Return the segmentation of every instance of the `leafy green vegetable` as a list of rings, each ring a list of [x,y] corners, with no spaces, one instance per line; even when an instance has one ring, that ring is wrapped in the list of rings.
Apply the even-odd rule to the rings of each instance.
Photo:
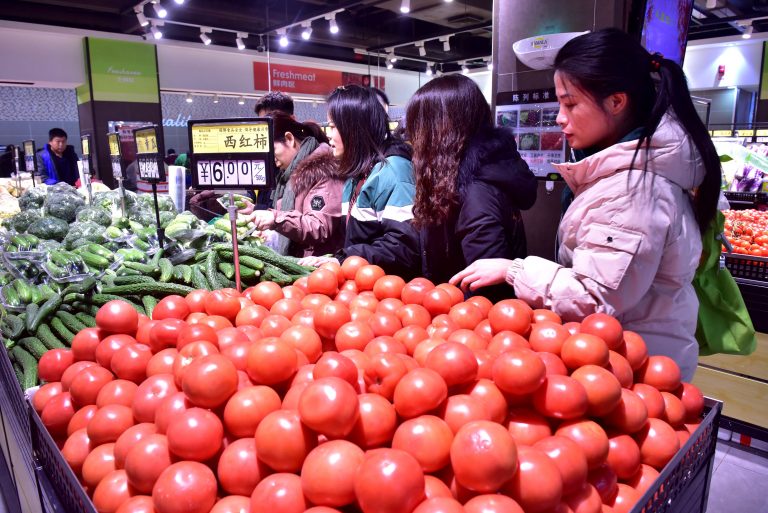
[[[88,207],[78,211],[76,218],[77,222],[91,221],[105,227],[110,226],[112,222],[112,216],[110,211],[100,207]]]
[[[69,223],[61,219],[54,217],[48,217],[37,220],[28,227],[27,232],[42,239],[48,239],[60,241],[64,239],[67,235],[69,231]]]
[[[23,193],[19,199],[19,206],[22,211],[34,208],[41,208],[43,207],[46,195],[46,189],[43,187],[35,187],[27,190]]]
[[[45,201],[45,211],[46,215],[56,217],[70,223],[75,221],[77,212],[81,209],[85,207],[85,199],[77,193],[73,194],[67,193],[49,193]]]
[[[9,219],[9,227],[19,233],[23,233],[27,231],[28,227],[35,222],[41,219],[40,213],[34,210],[27,210],[19,213]]]

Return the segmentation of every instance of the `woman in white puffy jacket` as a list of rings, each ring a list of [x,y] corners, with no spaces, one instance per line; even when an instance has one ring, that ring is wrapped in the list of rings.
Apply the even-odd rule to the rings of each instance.
[[[692,103],[683,72],[677,64],[658,54],[651,55],[628,35],[616,29],[606,29],[577,37],[563,47],[555,60],[555,83],[560,109],[557,121],[579,161],[556,165],[575,197],[560,223],[558,264],[535,256],[516,260],[491,259],[477,261],[451,279],[469,290],[505,281],[514,287],[516,295],[534,307],[551,308],[566,321],[579,320],[592,313],[601,312],[616,316],[626,329],[636,331],[645,339],[651,354],[669,355],[680,365],[684,379],[691,380],[698,360],[698,345],[694,337],[699,303],[691,283],[701,255],[701,236],[715,216],[720,184],[720,163],[711,140]]]

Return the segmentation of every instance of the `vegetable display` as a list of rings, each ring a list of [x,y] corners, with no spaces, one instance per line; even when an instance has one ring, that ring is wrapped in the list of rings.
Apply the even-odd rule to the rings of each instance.
[[[723,212],[726,220],[724,225],[726,237],[733,248],[733,253],[764,257],[768,257],[768,211],[752,210],[727,210]]]
[[[46,383],[36,391],[31,402],[99,512],[146,511],[184,513],[217,511],[410,513],[463,512],[628,512],[697,427],[705,404],[697,387],[680,381],[680,367],[666,356],[649,356],[643,339],[603,313],[565,324],[550,310],[533,310],[520,300],[489,301],[481,297],[465,298],[459,289],[420,278],[407,282],[353,256],[341,265],[328,264],[284,287],[268,280],[245,290],[175,290],[165,282],[144,282],[145,272],[101,290],[101,300],[120,295],[160,298],[148,318],[139,306],[117,298],[101,304],[83,330],[59,320],[72,335],[71,348],[47,350],[40,359],[39,374]],[[213,245],[191,279],[214,279],[226,253],[225,245]],[[67,301],[71,292],[50,298],[33,313],[34,320]],[[259,258],[267,272],[282,261],[246,248],[241,258]],[[3,329],[25,330],[18,320]]]

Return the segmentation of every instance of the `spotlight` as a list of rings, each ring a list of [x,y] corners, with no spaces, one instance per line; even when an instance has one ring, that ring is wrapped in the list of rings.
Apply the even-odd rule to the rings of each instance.
[[[489,61],[487,65],[488,72],[493,70],[493,65],[492,61]]]
[[[419,55],[422,57],[425,57],[426,55],[426,50],[422,43],[422,45],[420,46],[418,46],[419,51]]]
[[[433,75],[433,71],[431,65],[427,64],[426,69],[426,74],[427,76],[431,76]]]
[[[209,29],[201,28],[200,38],[204,45],[209,45],[213,42],[212,41],[208,34],[211,30],[212,29]]]
[[[333,34],[338,34],[339,32],[339,28],[337,22],[336,23],[335,13],[334,13],[329,16],[325,18],[328,19],[329,23],[329,31]]]
[[[159,18],[165,18],[167,15],[167,10],[163,7],[162,6],[159,0],[153,0],[152,3],[153,8],[155,12]]]
[[[158,40],[162,38],[163,34],[154,23],[151,26],[151,32],[154,37],[154,39]]]
[[[239,105],[243,105],[245,104],[245,100],[243,96],[239,97],[238,102]]]
[[[445,3],[451,3],[454,1],[452,0],[444,0]]]
[[[388,61],[386,65],[387,69],[393,69],[394,65],[392,62],[393,61]]]
[[[750,39],[752,36],[753,31],[753,27],[751,24],[746,26],[743,35],[742,33],[742,38],[745,39]]]
[[[469,69],[466,64],[463,64],[461,68],[462,69],[462,73],[466,75],[467,74],[469,73]]]
[[[174,0],[176,4],[181,5],[183,5],[185,1],[186,0]]]
[[[402,0],[402,2],[400,8],[400,12],[406,14],[410,12],[410,0]]]
[[[311,22],[307,22],[302,24],[302,28],[303,28],[301,35],[302,39],[305,40],[309,40],[311,36],[312,32]]]
[[[247,37],[247,34],[241,33],[237,33],[236,42],[236,43],[238,50],[242,50],[241,51],[246,49],[245,43],[243,41],[244,38]]]
[[[288,46],[289,45],[289,41],[287,37],[286,29],[279,29],[277,33],[280,37],[279,38],[279,45],[284,48]]]
[[[219,96],[218,94],[214,94],[213,98],[213,102],[214,104],[218,104],[219,102]]]
[[[185,98],[186,103],[193,103],[193,97],[191,93],[187,93],[186,97]]]
[[[443,51],[445,52],[449,52],[451,51],[450,40],[450,36],[439,37],[439,41],[443,43]]]
[[[145,27],[149,25],[149,21],[146,17],[143,12],[143,7],[136,7],[135,10],[135,14],[136,12],[137,19],[141,27]]]

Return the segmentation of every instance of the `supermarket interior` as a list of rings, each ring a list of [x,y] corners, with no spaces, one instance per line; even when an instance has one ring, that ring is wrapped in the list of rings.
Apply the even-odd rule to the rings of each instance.
[[[0,330],[5,350],[0,351],[0,513],[727,513],[768,513],[768,105],[768,0],[6,0],[0,3]]]

